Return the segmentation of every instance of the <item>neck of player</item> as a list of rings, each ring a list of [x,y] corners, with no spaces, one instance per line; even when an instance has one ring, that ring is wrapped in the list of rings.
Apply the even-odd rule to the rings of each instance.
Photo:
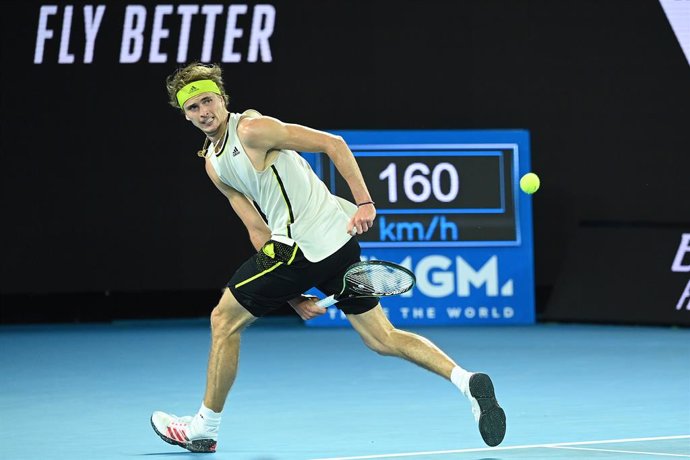
[[[229,120],[226,115],[220,123],[217,130],[212,134],[208,136],[210,141],[217,146],[221,143],[226,134]]]

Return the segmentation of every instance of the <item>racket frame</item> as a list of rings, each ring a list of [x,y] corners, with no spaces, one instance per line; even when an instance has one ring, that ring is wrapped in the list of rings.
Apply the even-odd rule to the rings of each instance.
[[[349,266],[343,278],[343,287],[340,292],[340,293],[329,296],[316,302],[320,307],[328,307],[335,304],[344,299],[375,297],[384,297],[388,296],[399,295],[409,291],[416,285],[416,278],[414,273],[407,268],[393,262],[377,260],[370,260],[357,262]],[[409,287],[403,291],[390,294],[373,294],[369,295],[363,294],[358,294],[344,295],[344,294],[349,283],[346,280],[348,273],[362,266],[373,266],[375,265],[382,265],[406,273],[412,281]]]

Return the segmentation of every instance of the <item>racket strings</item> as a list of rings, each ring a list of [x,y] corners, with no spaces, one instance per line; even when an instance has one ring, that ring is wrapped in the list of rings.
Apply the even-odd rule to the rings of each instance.
[[[345,275],[346,282],[351,290],[363,295],[372,295],[376,296],[393,295],[403,293],[409,290],[414,284],[414,280],[407,272],[384,265],[367,265],[356,270],[352,270]]]

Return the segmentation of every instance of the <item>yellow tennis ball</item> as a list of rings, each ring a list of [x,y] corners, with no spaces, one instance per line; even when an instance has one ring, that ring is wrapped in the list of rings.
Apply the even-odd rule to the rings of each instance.
[[[533,194],[539,189],[540,185],[540,180],[538,176],[534,173],[530,172],[522,176],[520,180],[520,187],[522,191],[528,194]]]

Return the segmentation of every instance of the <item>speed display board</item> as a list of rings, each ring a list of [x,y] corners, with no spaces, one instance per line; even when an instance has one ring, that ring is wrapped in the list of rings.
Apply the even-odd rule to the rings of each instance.
[[[361,235],[362,247],[451,247],[484,245],[490,242],[499,245],[514,245],[519,243],[510,174],[517,146],[509,144],[482,145],[468,144],[403,144],[374,146],[357,144],[351,147],[357,159],[365,179],[376,202],[378,217],[377,230]],[[346,183],[330,162],[325,180],[334,194],[353,200]]]
[[[411,293],[382,300],[383,308],[394,324],[480,324],[503,323],[523,324],[534,322],[534,291],[531,198],[518,190],[519,177],[529,171],[529,133],[521,130],[488,131],[339,131],[355,155],[377,209],[377,218],[373,228],[358,238],[363,249],[363,258],[393,261],[411,269],[417,277],[417,284]],[[327,156],[320,154],[308,158],[316,171],[334,194],[353,201],[349,188]],[[306,323],[315,327],[348,324],[336,307],[330,307],[329,313]]]

